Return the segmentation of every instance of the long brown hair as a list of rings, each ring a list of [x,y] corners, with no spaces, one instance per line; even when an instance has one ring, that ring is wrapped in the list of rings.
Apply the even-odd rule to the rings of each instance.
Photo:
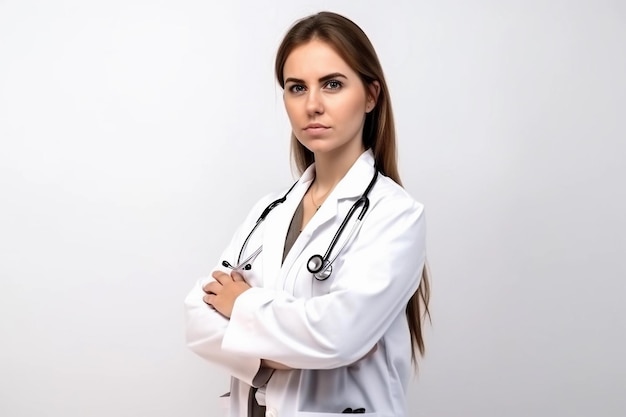
[[[275,63],[275,75],[280,86],[284,89],[284,80],[283,69],[289,54],[297,47],[315,39],[321,40],[331,46],[353,70],[358,73],[365,87],[377,81],[380,87],[376,105],[373,110],[366,114],[363,132],[363,146],[372,149],[378,170],[401,186],[401,182],[397,167],[397,156],[394,121],[389,93],[380,62],[372,45],[364,32],[352,21],[340,15],[329,12],[322,12],[297,21],[286,34],[278,50]],[[419,287],[407,304],[406,313],[411,337],[412,359],[416,363],[417,352],[422,355],[426,352],[422,330],[422,320],[430,316],[428,307],[430,295],[429,272],[425,264]],[[291,134],[291,155],[300,174],[314,162],[314,155]]]

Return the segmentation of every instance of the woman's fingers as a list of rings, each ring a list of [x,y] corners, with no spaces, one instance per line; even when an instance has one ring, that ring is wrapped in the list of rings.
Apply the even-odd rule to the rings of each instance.
[[[238,282],[236,281],[241,281],[245,282],[245,280],[242,274],[237,271],[233,271],[231,274],[233,281]]]
[[[218,270],[214,271],[213,270],[212,277],[218,282],[223,285],[226,280],[228,280],[232,281],[232,279],[230,275]]]
[[[241,281],[246,282],[243,276],[240,272],[236,271],[232,271],[230,275],[221,271],[217,270],[212,273],[212,277],[221,285],[223,285],[229,282],[234,282]],[[205,289],[206,288],[209,284],[205,285]]]
[[[241,273],[233,271],[230,275],[220,271],[214,271],[211,276],[216,280],[205,284],[202,288],[204,292],[203,301],[208,305],[227,318],[230,318],[235,301],[239,295],[249,289],[250,285],[246,281]]]
[[[219,294],[223,286],[223,285],[218,282],[210,282],[203,287],[203,291],[208,294]]]

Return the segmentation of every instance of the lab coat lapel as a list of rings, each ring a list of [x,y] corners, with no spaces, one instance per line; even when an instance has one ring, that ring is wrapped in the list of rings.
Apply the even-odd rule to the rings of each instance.
[[[313,167],[311,166],[304,173],[294,188],[289,194],[284,202],[278,206],[266,217],[263,236],[263,286],[266,288],[276,288],[277,285],[282,285],[277,282],[280,273],[285,242],[288,230],[290,224],[296,209],[310,185],[313,178]]]
[[[374,172],[374,158],[370,149],[360,156],[328,197],[326,201],[311,220],[311,228],[315,230],[331,219],[338,215],[342,216],[347,213],[340,212],[339,207],[342,201],[348,199],[352,202],[361,196],[369,183]]]
[[[341,202],[346,199],[355,200],[361,196],[367,187],[374,172],[374,158],[371,150],[367,150],[361,155],[331,193],[307,226],[305,230],[310,228],[311,233],[339,214],[343,215],[346,213],[339,213],[339,207]]]

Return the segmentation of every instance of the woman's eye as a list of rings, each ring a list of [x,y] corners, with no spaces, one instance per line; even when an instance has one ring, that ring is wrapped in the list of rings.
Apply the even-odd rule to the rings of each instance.
[[[289,91],[293,93],[299,93],[304,91],[305,89],[305,87],[303,85],[295,84],[289,87]]]
[[[336,90],[342,87],[342,83],[339,81],[335,80],[331,80],[327,82],[326,86],[327,88],[332,90]]]

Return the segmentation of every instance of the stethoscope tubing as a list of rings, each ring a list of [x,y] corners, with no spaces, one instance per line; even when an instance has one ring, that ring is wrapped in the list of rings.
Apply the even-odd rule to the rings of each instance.
[[[368,196],[376,181],[378,176],[378,171],[376,168],[374,175],[368,186],[361,196],[352,206],[346,215],[330,243],[323,257],[319,255],[313,255],[307,263],[307,270],[319,281],[323,281],[327,279],[332,272],[332,265],[340,252],[341,253],[350,239],[355,230],[357,225],[360,225],[362,220],[369,208],[369,200]],[[331,260],[329,259],[333,251],[347,224],[353,216],[355,212],[360,206],[361,208],[357,221],[348,236],[345,240],[340,250],[336,251],[335,257]]]
[[[347,244],[351,239],[357,229],[362,223],[364,217],[369,208],[369,200],[368,195],[377,180],[378,174],[378,170],[375,168],[374,176],[361,196],[352,206],[346,215],[330,243],[324,255],[314,255],[310,257],[307,263],[307,269],[314,276],[316,280],[322,281],[327,279],[332,272],[332,265]],[[283,203],[286,199],[288,195],[298,183],[300,181],[296,181],[282,197],[273,201],[264,209],[242,245],[237,260],[237,266],[233,266],[225,260],[221,262],[223,266],[234,270],[247,270],[251,269],[251,263],[262,251],[262,245],[258,248],[242,262],[241,259],[251,237],[270,212],[277,206]],[[354,215],[355,211],[360,208],[360,211],[355,223],[340,248],[331,260],[330,257],[347,224]]]
[[[369,203],[367,197],[360,197],[352,206],[344,219],[338,229],[337,233],[334,235],[332,240],[323,257],[323,259],[328,260],[337,242],[341,236],[342,232],[358,207],[363,204],[358,218],[357,216],[357,221],[361,222],[364,212],[368,209]]]
[[[333,265],[340,253],[342,253],[347,244],[351,241],[352,237],[356,231],[362,224],[362,220],[358,217],[340,248],[335,252],[335,256],[331,259],[324,261],[324,258],[321,258],[322,265],[321,269],[314,273],[309,270],[313,275],[315,279],[319,281],[323,281],[327,279],[331,274]],[[309,263],[314,257],[320,255],[315,255],[309,259]],[[307,269],[309,264],[307,263]]]
[[[265,219],[270,212],[277,206],[285,202],[288,195],[298,183],[297,180],[287,191],[281,198],[275,200],[268,205],[261,214],[257,220],[253,228],[248,235],[245,240],[242,246],[238,255],[237,262],[239,266],[247,264],[246,259],[241,263],[241,258],[247,246],[249,240],[254,232]],[[257,249],[258,253],[253,256],[248,258],[252,259],[258,255],[261,251],[262,246],[261,248]],[[224,261],[221,263],[225,266],[229,267],[231,266],[224,264],[228,262]]]

